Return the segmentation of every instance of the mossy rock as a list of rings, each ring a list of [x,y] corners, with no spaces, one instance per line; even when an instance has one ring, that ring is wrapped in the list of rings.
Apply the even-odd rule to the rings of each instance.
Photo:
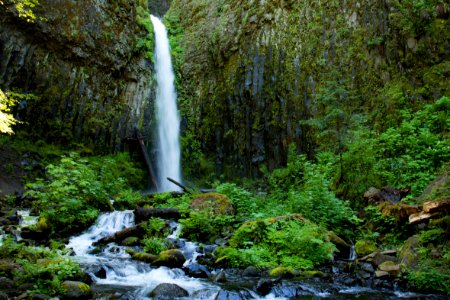
[[[294,276],[294,270],[290,267],[278,267],[273,269],[272,269],[269,274],[270,277],[283,278],[293,278]]]
[[[63,281],[63,286],[66,291],[64,295],[65,300],[66,299],[86,299],[90,297],[92,293],[91,288],[90,286],[82,282],[74,281]]]
[[[408,238],[400,249],[399,260],[402,269],[410,269],[416,267],[418,263],[419,259],[418,251],[417,250],[421,245],[420,238],[417,236],[413,236],[409,238]]]
[[[309,277],[320,278],[325,277],[325,274],[323,272],[316,270],[311,270],[307,271],[303,271],[301,274],[302,276]]]
[[[127,249],[126,252],[131,255],[133,259],[144,262],[149,263],[153,263],[157,258],[157,256],[155,255],[150,254],[142,252],[138,252],[131,249]]]
[[[122,241],[121,244],[125,246],[134,246],[138,244],[139,242],[139,238],[135,237],[128,237]]]
[[[377,249],[376,244],[372,241],[362,240],[360,240],[356,242],[355,246],[355,250],[358,256],[364,256],[376,251]]]
[[[190,205],[193,210],[203,211],[204,210],[210,210],[216,215],[233,215],[235,212],[231,200],[226,196],[219,193],[212,192],[208,193],[200,194],[194,197]]]
[[[152,265],[157,266],[165,266],[171,268],[181,268],[186,260],[185,256],[183,254],[180,250],[174,249],[169,249],[171,250],[166,250],[161,252],[153,262]]]

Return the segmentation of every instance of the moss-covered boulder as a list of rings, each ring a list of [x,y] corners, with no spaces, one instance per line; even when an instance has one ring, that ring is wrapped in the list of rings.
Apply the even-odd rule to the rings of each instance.
[[[152,265],[157,266],[165,266],[171,268],[181,268],[186,260],[185,256],[183,254],[180,250],[174,249],[169,249],[171,250],[162,251],[156,258],[152,263]]]
[[[408,238],[403,245],[400,250],[399,257],[399,262],[403,269],[407,269],[415,267],[418,263],[419,259],[418,251],[418,248],[421,244],[420,240],[418,236],[413,236],[409,238]]]
[[[92,294],[92,292],[90,286],[82,282],[76,281],[64,281],[63,284],[64,289],[66,290],[63,296],[64,299],[88,299]]]
[[[190,205],[193,210],[203,211],[204,210],[210,210],[216,215],[224,214],[227,215],[231,215],[235,212],[231,201],[228,197],[219,193],[212,192],[208,193],[200,194],[194,197]]]
[[[272,269],[269,274],[271,276],[269,277],[282,278],[293,278],[295,274],[293,268],[287,267],[279,267]]]
[[[392,261],[386,261],[379,265],[378,268],[379,271],[387,272],[390,276],[398,276],[400,273],[400,265]]]
[[[135,237],[128,237],[124,239],[121,243],[122,245],[127,246],[134,246],[139,244],[139,238]]]
[[[132,258],[136,260],[148,263],[152,263],[156,260],[158,256],[142,252],[135,251],[131,249],[127,249],[126,252],[131,255]]]
[[[376,251],[377,249],[375,242],[366,240],[358,240],[355,245],[355,250],[358,256],[363,256],[367,255]]]

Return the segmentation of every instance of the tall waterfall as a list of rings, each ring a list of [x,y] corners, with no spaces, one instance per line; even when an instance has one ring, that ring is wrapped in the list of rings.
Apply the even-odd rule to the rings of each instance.
[[[162,21],[153,15],[151,18],[155,34],[155,58],[157,82],[156,116],[157,120],[157,141],[158,145],[157,162],[157,174],[158,192],[179,190],[179,187],[168,181],[167,176],[180,182],[181,180],[180,153],[179,133],[180,121],[177,109],[176,100],[177,97],[174,85],[174,76],[171,59],[169,42],[166,29]]]

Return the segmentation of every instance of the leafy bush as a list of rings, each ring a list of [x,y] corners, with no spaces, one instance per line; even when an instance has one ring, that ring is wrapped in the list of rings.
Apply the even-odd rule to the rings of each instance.
[[[142,243],[143,243],[145,252],[148,253],[156,255],[165,250],[167,250],[168,246],[168,241],[164,239],[156,237],[151,237],[149,238],[144,238]]]
[[[207,210],[202,211],[192,211],[189,216],[189,218],[181,219],[179,220],[182,225],[182,229],[181,236],[190,240],[202,242],[211,242],[218,238],[222,237],[229,233],[234,219],[232,216],[222,215],[215,215]]]
[[[117,199],[120,206],[134,205],[140,197],[137,193],[133,193],[128,186],[128,182],[125,178],[118,176],[126,170],[133,169],[128,165],[121,164],[126,158],[122,155],[118,156],[117,168],[113,157],[92,158],[88,160],[80,157],[77,153],[72,152],[69,156],[63,156],[58,164],[51,164],[47,166],[47,180],[39,179],[35,182],[26,185],[26,195],[37,199],[34,203],[35,208],[39,210],[42,218],[46,219],[51,230],[51,234],[61,235],[84,229],[93,223],[101,211],[107,211],[113,209],[110,200]]]
[[[6,239],[0,247],[0,258],[5,259],[14,259],[14,262],[19,265],[12,273],[19,284],[28,283],[34,284],[31,292],[55,296],[53,295],[63,294],[64,290],[62,284],[63,281],[73,279],[82,275],[78,264],[65,255],[61,255],[58,251],[51,250],[41,247],[29,247],[13,242],[12,239]]]
[[[305,221],[294,215],[255,221],[246,222],[235,232],[230,240],[230,247],[215,252],[219,262],[226,260],[232,267],[241,267],[254,266],[260,268],[271,268],[280,266],[297,269],[312,269],[314,266],[331,259],[332,255],[335,250],[335,246],[329,242],[326,230],[308,221]]]
[[[255,212],[257,200],[251,193],[239,187],[235,184],[231,183],[223,183],[216,187],[216,191],[227,196],[232,200],[233,206],[236,210],[236,214],[238,218],[244,218],[252,216]]]

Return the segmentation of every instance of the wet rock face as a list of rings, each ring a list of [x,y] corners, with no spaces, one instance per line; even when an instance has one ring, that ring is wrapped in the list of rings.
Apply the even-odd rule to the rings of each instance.
[[[172,2],[172,0],[150,0],[149,3],[149,8],[151,13],[157,16],[163,16],[169,9]]]
[[[63,142],[77,140],[113,148],[121,145],[122,141],[134,127],[140,125],[145,134],[149,129],[144,119],[151,96],[151,69],[141,50],[136,47],[136,41],[147,34],[137,25],[136,10],[138,3],[125,1],[41,1],[35,12],[38,20],[31,24],[18,17],[13,6],[0,5],[0,88],[6,91],[17,90],[23,93],[38,95],[36,99],[24,101],[20,104],[19,117],[31,125],[29,131],[52,140]]]

